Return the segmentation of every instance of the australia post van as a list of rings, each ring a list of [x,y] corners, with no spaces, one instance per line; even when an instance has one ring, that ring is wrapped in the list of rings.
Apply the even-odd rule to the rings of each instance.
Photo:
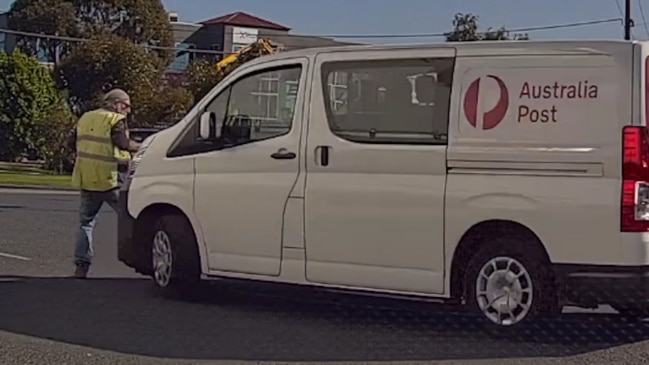
[[[520,41],[449,43],[436,45],[350,46],[289,51],[247,62],[214,87],[181,122],[146,139],[133,161],[129,181],[121,189],[118,253],[121,262],[152,278],[156,286],[167,294],[190,288],[201,279],[235,278],[422,298],[438,298],[472,308],[490,325],[514,328],[535,316],[557,313],[565,304],[590,308],[607,303],[626,315],[644,315],[649,307],[649,135],[648,131],[649,43],[618,41]]]

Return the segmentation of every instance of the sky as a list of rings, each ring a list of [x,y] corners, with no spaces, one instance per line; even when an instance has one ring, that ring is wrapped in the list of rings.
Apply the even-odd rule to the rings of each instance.
[[[509,29],[513,29],[582,22],[605,19],[622,18],[623,0],[546,0],[542,1],[524,0],[400,0],[236,0],[232,1],[200,0],[162,0],[167,10],[178,12],[181,21],[196,22],[237,11],[243,11],[292,28],[292,33],[315,35],[427,34],[437,34],[450,30],[453,15],[458,12],[471,13],[479,16],[479,25],[484,28],[504,26]],[[620,39],[624,36],[621,20],[617,22],[578,27],[527,32],[532,39]],[[649,0],[633,0],[632,15],[636,24],[633,33],[634,39],[649,39],[649,25],[642,18],[643,11],[649,21]],[[440,38],[360,38],[348,39],[377,43],[427,42],[440,40]],[[13,0],[0,0],[0,9],[8,10]]]

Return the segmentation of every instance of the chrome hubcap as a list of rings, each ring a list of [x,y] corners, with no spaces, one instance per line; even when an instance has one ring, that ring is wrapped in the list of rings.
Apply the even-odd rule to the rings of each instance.
[[[169,237],[164,231],[158,231],[154,236],[152,248],[152,257],[154,273],[154,279],[157,285],[161,287],[165,287],[169,284],[171,277],[173,259],[171,245]]]
[[[529,314],[533,301],[533,287],[530,275],[523,265],[517,260],[507,257],[497,257],[487,262],[480,270],[476,283],[476,295],[477,303],[481,311],[490,321],[503,326],[510,326],[520,322]]]

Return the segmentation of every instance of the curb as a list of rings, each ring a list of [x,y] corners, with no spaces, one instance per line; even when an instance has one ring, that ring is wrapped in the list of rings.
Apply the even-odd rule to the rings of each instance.
[[[71,187],[56,186],[40,185],[32,185],[10,184],[0,184],[0,188],[7,189],[19,189],[26,190],[24,189],[33,190],[41,190],[62,191],[77,191],[78,189]]]

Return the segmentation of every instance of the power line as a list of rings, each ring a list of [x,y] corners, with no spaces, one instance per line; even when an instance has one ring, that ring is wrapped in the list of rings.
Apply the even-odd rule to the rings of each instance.
[[[603,19],[587,21],[568,23],[540,26],[536,26],[519,28],[507,29],[507,31],[511,33],[540,31],[567,28],[571,28],[617,22],[621,22],[622,18],[610,18],[606,19]],[[442,32],[444,33],[414,34],[404,34],[400,35],[390,34],[385,34],[381,35],[377,34],[373,35],[328,35],[324,37],[337,38],[356,38],[360,39],[365,38],[416,38],[439,37],[443,37],[450,32]],[[488,32],[479,32],[480,35]]]
[[[222,32],[218,30],[210,30],[203,28],[198,27],[194,29],[170,29],[175,33],[181,33],[192,34],[196,32],[200,29],[201,34],[205,35],[228,36],[235,34],[235,32],[233,31]],[[279,39],[282,38],[297,38],[310,37],[331,38],[331,36],[325,35],[311,35],[289,34],[278,34],[276,30],[270,29],[270,32],[262,35],[265,36]],[[54,27],[58,25],[52,22],[48,22],[29,20],[21,20],[18,25],[31,25],[35,28],[39,26],[46,27]],[[148,28],[148,30],[159,31],[165,31],[170,28],[152,27]],[[13,29],[14,31],[30,32],[29,30]],[[342,35],[344,37],[350,35]]]
[[[615,0],[615,2],[616,4],[621,17],[624,17],[624,12],[620,3],[619,0]]]
[[[270,38],[292,38],[313,37],[347,39],[383,39],[406,38],[430,38],[445,37],[448,32],[426,33],[390,34],[335,34],[313,35],[283,34],[266,34]],[[506,29],[510,32],[528,32],[587,26],[617,22],[622,22],[623,18],[611,18],[577,22],[537,26]],[[87,41],[92,39],[72,37],[67,37],[52,35],[45,35],[38,33],[13,30],[0,28],[0,32],[25,36],[44,37],[51,39],[56,39],[74,41]],[[29,22],[34,24],[49,25],[54,25],[44,22]],[[219,32],[212,32],[215,34],[224,34]],[[487,32],[479,32],[481,34]],[[232,32],[225,32],[228,33],[232,34]]]
[[[350,34],[330,35],[277,35],[270,34],[266,36],[271,39],[275,39],[281,37],[314,37],[333,38],[378,39],[411,38],[432,38],[445,37],[448,32],[441,32],[439,33],[403,34],[378,34],[364,35],[360,34],[354,35]],[[593,25],[617,22],[622,22],[622,18],[603,19],[550,25],[509,29],[508,32],[529,32],[558,29],[570,28]],[[63,41],[66,42],[89,42],[97,39],[90,38],[72,37],[13,30],[5,28],[0,28],[0,33],[10,34],[20,36]],[[154,50],[165,50],[183,53],[192,53],[222,55],[228,55],[234,52],[230,52],[208,49],[170,47],[141,44],[141,47]],[[480,34],[486,33],[482,31]]]
[[[649,38],[649,26],[647,25],[647,21],[645,15],[644,8],[643,10],[642,0],[638,0],[639,7],[643,23],[645,31],[645,32]]]
[[[97,39],[89,38],[71,37],[54,35],[50,35],[31,32],[26,32],[0,28],[0,33],[10,34],[19,36],[41,38],[52,40],[57,40],[67,42],[89,42]],[[204,49],[189,49],[173,47],[169,47],[141,44],[140,47],[157,50],[172,50],[180,52],[185,52],[200,53],[222,55],[232,53],[223,51]]]

